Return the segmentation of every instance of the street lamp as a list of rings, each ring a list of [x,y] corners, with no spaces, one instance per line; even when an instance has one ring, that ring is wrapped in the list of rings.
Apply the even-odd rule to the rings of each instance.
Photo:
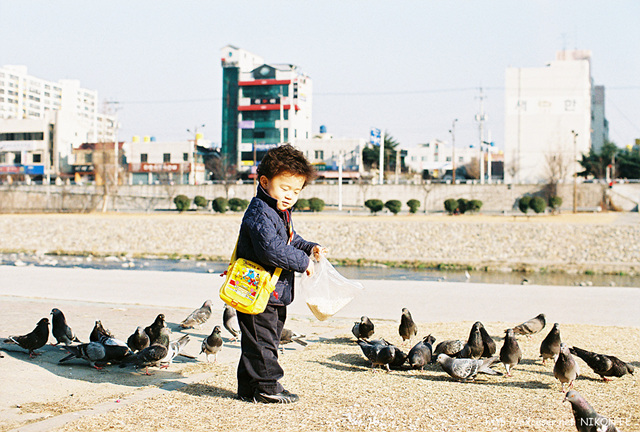
[[[189,184],[194,185],[196,184],[195,179],[195,166],[196,168],[195,160],[197,148],[198,134],[198,129],[206,127],[205,123],[195,127],[193,131],[186,129],[188,133],[194,133],[194,139],[191,154],[190,172],[191,174],[189,178]]]
[[[452,184],[456,184],[456,170],[455,149],[455,125],[458,120],[459,119],[454,119],[452,123],[452,128],[448,131],[451,133],[452,137]]]
[[[577,158],[577,139],[578,133],[573,130],[571,132],[573,136],[573,149],[574,161],[573,196],[573,213],[577,213],[577,170],[578,168],[576,164]]]

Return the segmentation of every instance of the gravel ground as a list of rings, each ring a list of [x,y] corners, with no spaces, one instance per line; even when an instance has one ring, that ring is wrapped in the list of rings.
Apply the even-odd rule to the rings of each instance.
[[[456,217],[434,216],[357,216],[296,214],[295,229],[306,239],[318,242],[329,248],[331,259],[352,262],[405,263],[429,265],[455,265],[479,269],[507,271],[514,270],[545,271],[640,273],[640,216],[624,219],[629,223],[615,223],[618,216],[612,213],[597,215],[568,215],[537,217],[469,216]],[[225,261],[233,250],[241,218],[240,214],[88,214],[0,215],[0,252],[24,251],[41,253],[90,254],[102,255],[125,254],[133,256],[192,257]]]

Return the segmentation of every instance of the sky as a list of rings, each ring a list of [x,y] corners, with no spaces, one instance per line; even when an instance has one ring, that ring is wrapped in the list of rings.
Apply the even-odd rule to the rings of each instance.
[[[130,140],[133,135],[155,136],[158,141],[192,140],[195,127],[214,143],[220,143],[222,92],[221,48],[230,44],[257,54],[267,62],[297,64],[313,81],[313,133],[323,124],[334,137],[367,138],[371,126],[386,130],[405,148],[436,139],[450,143],[452,121],[456,119],[456,146],[478,144],[479,134],[475,115],[480,109],[480,87],[484,93],[485,129],[498,148],[503,148],[505,70],[509,67],[542,67],[554,60],[556,51],[564,49],[586,49],[592,51],[591,70],[595,83],[606,87],[605,113],[610,125],[610,139],[622,147],[640,137],[640,2],[634,0],[606,2],[589,0],[487,1],[276,0],[248,1],[154,1],[0,0],[0,65],[26,65],[29,74],[46,80],[77,79],[85,89],[97,90],[101,101],[118,102],[105,105],[119,116],[118,139]]]

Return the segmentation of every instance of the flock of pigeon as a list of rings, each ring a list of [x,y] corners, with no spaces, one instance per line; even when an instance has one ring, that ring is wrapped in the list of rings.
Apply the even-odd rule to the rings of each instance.
[[[371,362],[372,368],[379,366],[387,370],[403,368],[406,363],[413,369],[423,369],[427,364],[436,363],[440,365],[441,369],[454,379],[462,382],[473,381],[479,373],[491,375],[504,375],[493,368],[499,361],[503,364],[508,377],[522,359],[522,353],[515,335],[523,335],[528,338],[544,329],[546,325],[546,318],[544,314],[539,315],[514,327],[505,330],[504,343],[498,354],[496,344],[480,321],[474,322],[467,341],[457,340],[446,340],[433,347],[436,340],[432,335],[428,335],[414,345],[407,354],[397,347],[383,339],[371,339],[374,333],[374,325],[367,316],[362,316],[359,322],[354,323],[352,331],[365,357]],[[540,356],[544,365],[548,359],[554,361],[553,372],[561,387],[560,391],[564,393],[566,384],[569,390],[565,395],[564,401],[570,401],[578,431],[594,431],[613,432],[618,430],[611,421],[597,413],[589,403],[577,392],[571,389],[580,372],[579,365],[573,355],[579,357],[597,374],[607,381],[614,377],[620,377],[634,372],[633,366],[611,355],[600,354],[563,343],[561,339],[559,324],[555,323],[540,345]],[[399,332],[404,344],[418,334],[417,326],[407,308],[403,308],[399,328]]]
[[[145,327],[139,325],[126,341],[117,338],[98,320],[90,334],[88,343],[81,342],[68,324],[64,314],[60,309],[52,309],[51,333],[57,342],[53,345],[64,345],[69,354],[58,361],[63,363],[73,359],[82,359],[98,370],[109,364],[117,364],[122,368],[132,365],[138,368],[145,368],[145,374],[149,376],[148,367],[168,368],[178,355],[193,359],[194,357],[184,352],[185,347],[192,337],[186,333],[175,340],[171,340],[172,331],[167,327],[164,314],[158,314],[153,323]],[[3,341],[8,344],[15,344],[28,351],[30,359],[40,354],[35,351],[46,345],[49,339],[49,328],[50,322],[48,318],[41,318],[32,332],[18,336],[11,336]],[[202,340],[200,354],[204,354],[207,362],[214,356],[214,363],[224,344],[221,327],[216,325],[209,336]],[[209,320],[212,314],[212,300],[206,300],[201,307],[190,313],[178,326],[182,329],[200,327]],[[235,309],[225,305],[223,312],[223,325],[232,336],[229,342],[238,342],[239,338]],[[286,343],[295,342],[305,346],[304,336],[285,328],[280,342],[281,350]]]

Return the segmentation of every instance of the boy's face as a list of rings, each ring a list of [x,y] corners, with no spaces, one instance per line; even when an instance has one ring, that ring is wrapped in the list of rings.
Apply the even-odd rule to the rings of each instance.
[[[300,193],[305,183],[305,176],[294,174],[284,172],[269,179],[265,176],[260,176],[260,184],[271,197],[277,200],[277,206],[278,210],[283,211],[291,208],[297,201]]]

